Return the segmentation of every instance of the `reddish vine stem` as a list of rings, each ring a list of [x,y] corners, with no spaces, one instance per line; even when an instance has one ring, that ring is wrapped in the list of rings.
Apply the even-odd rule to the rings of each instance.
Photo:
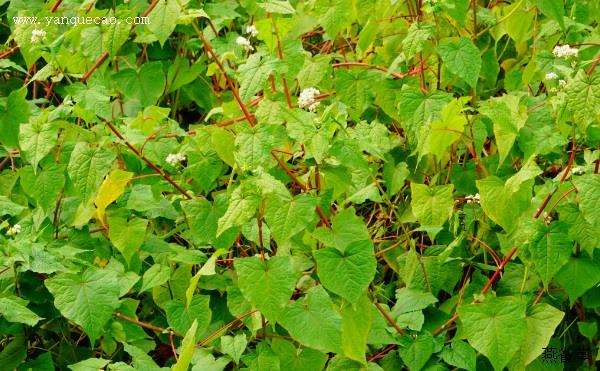
[[[401,79],[421,73],[422,69],[421,68],[417,68],[403,74],[393,71],[383,66],[371,65],[367,63],[363,62],[339,62],[341,63],[336,63],[331,66],[334,68],[361,67],[374,69],[391,74],[395,79]]]
[[[197,33],[205,48],[208,53],[213,59],[216,64],[221,71],[234,97],[250,125],[254,127],[255,123],[247,107],[242,100],[237,89],[234,84],[233,81],[227,73],[224,66],[221,62],[208,41],[207,41],[202,32],[195,23],[192,23]]]
[[[221,332],[227,329],[239,321],[241,321],[247,317],[251,316],[253,314],[258,311],[255,309],[252,310],[236,318],[218,329],[205,338],[205,339],[198,343],[195,347],[197,348],[207,344],[208,343],[218,336]]]
[[[142,17],[147,17],[149,14],[155,7],[158,4],[159,0],[153,0],[152,2],[144,12],[142,15]]]
[[[139,158],[143,161],[149,166],[157,173],[160,175],[168,182],[172,185],[183,195],[189,200],[193,198],[190,194],[186,191],[169,176],[165,173],[159,168],[151,161],[144,156],[130,143],[126,140],[118,130],[112,123],[108,121],[103,119],[103,120],[114,134],[125,143],[126,146]]]
[[[280,60],[284,59],[283,55],[283,51],[275,19],[272,17],[270,13],[267,13],[267,18],[271,18],[276,39],[277,46],[278,50],[278,56]],[[285,76],[282,75],[282,82],[288,106],[290,109],[292,106],[292,102],[291,97]]]
[[[492,276],[488,281],[485,287],[480,291],[480,296],[483,296],[491,287],[500,276],[501,272],[506,264],[507,264],[517,251],[517,247],[513,247],[508,254],[503,260]],[[433,336],[437,336],[450,327],[458,318],[458,312],[455,312],[453,316],[447,321],[438,328],[432,333]],[[472,303],[478,303],[477,299]]]
[[[176,361],[178,361],[178,357],[174,343],[173,336],[174,338],[174,334],[175,333],[171,332],[169,334],[169,340],[171,348],[172,353]]]
[[[56,0],[56,1],[53,5],[50,10],[51,13],[54,13],[61,4],[62,2],[62,0]]]
[[[562,176],[559,183],[563,183],[566,179],[569,173],[575,158],[576,148],[575,144],[573,144],[569,160],[565,168]],[[546,207],[551,199],[557,191],[555,188],[545,199],[539,208],[534,216],[534,219],[538,219],[543,212]]]
[[[307,192],[308,188],[301,182],[285,164],[275,153],[279,153],[290,154],[284,151],[276,150],[271,150],[272,157],[276,160],[278,164],[295,183],[300,187],[303,192]],[[327,217],[324,213],[320,206],[317,206],[315,210],[319,215],[324,225],[328,227],[331,225]]]
[[[18,50],[19,48],[19,46],[16,46],[1,54],[0,55],[0,59],[2,59],[8,57]]]
[[[388,314],[378,301],[369,293],[369,296],[374,304],[378,310],[382,315],[388,322],[400,335],[404,335],[405,333],[389,314]]]
[[[167,331],[166,329],[161,327],[150,324],[136,319],[125,315],[119,312],[113,312],[113,315],[118,318],[123,320],[137,325],[144,328],[151,330],[160,332],[164,332]],[[171,333],[177,336],[182,336],[172,331],[171,332]]]
[[[106,59],[109,55],[109,51],[105,51],[89,70],[85,73],[81,80],[82,83],[85,83],[89,78],[98,68]]]

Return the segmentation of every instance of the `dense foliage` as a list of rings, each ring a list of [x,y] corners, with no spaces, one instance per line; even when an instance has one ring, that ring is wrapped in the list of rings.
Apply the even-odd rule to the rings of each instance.
[[[600,4],[595,0],[156,0],[88,0],[82,1],[0,0],[0,73],[0,364],[2,369],[211,370],[487,370],[596,369],[600,299],[600,179],[598,175],[600,132],[600,32]],[[74,17],[103,17],[120,21],[100,24],[73,21]],[[123,20],[147,14],[148,24],[131,25]],[[40,24],[25,21],[35,15]]]

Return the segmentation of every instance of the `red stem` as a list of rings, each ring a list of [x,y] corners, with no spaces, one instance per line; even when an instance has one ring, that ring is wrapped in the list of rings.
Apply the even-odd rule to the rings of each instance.
[[[20,48],[18,47],[20,46],[16,46],[1,54],[0,55],[0,59],[6,58],[7,57],[11,55]]]
[[[50,10],[51,13],[54,13],[61,4],[62,2],[62,0],[56,0],[56,1],[53,5]]]
[[[132,145],[126,140],[118,130],[112,123],[108,121],[103,119],[103,120],[115,135],[124,142],[127,147],[139,158],[143,161],[149,166],[157,173],[160,175],[168,182],[172,185],[183,195],[189,200],[194,198],[178,184],[172,180],[169,176],[160,169],[151,161],[144,156]]]
[[[370,69],[374,69],[388,73],[392,75],[396,79],[402,79],[409,76],[415,75],[421,73],[422,69],[414,69],[406,73],[402,74],[391,70],[385,67],[381,66],[371,65],[367,63],[363,62],[342,62],[340,63],[336,63],[331,66],[334,68],[359,67],[369,68]]]

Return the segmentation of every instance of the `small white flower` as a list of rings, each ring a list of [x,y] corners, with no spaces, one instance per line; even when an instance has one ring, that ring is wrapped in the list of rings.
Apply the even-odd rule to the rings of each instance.
[[[479,193],[474,194],[476,195],[469,195],[465,196],[465,199],[467,203],[479,203],[480,201],[480,197]]]
[[[543,213],[544,222],[547,224],[549,224],[553,219],[551,215],[546,212]]]
[[[552,52],[555,57],[564,58],[575,57],[579,54],[578,53],[579,50],[575,48],[572,48],[567,44],[560,46],[556,45]]]
[[[236,39],[236,43],[240,46],[249,51],[253,51],[254,49],[249,40],[242,36],[240,36]]]
[[[43,30],[33,29],[31,35],[31,42],[35,44],[39,43],[43,40],[44,40],[46,36],[46,32]]]
[[[15,225],[9,228],[7,232],[7,235],[10,236],[14,236],[20,233],[22,229],[22,228],[20,224],[15,224]]]
[[[566,81],[561,79],[561,80],[558,81],[559,85],[560,88],[561,86],[561,88],[566,86],[567,82]]]
[[[550,72],[546,74],[545,77],[548,80],[553,80],[558,78],[558,75],[554,72]]]
[[[176,167],[177,166],[186,160],[186,156],[184,154],[180,153],[175,153],[177,154],[169,154],[166,159],[166,162],[172,166]]]
[[[74,103],[71,97],[70,96],[66,96],[68,97],[63,101],[63,105],[65,106],[69,106],[69,107],[74,105]]]
[[[585,173],[585,169],[582,167],[575,167],[571,169],[572,174],[576,175],[580,175]]]
[[[248,25],[250,26],[246,26],[246,33],[250,35],[250,37],[256,37],[258,34],[259,33],[255,25]]]
[[[307,109],[312,112],[314,112],[320,103],[316,98],[320,93],[318,89],[311,87],[312,88],[307,88],[302,91],[299,96],[298,101],[298,106],[303,109]]]

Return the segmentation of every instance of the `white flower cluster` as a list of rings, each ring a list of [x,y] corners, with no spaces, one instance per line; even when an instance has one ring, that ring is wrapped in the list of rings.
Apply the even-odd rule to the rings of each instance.
[[[578,54],[579,50],[571,47],[567,44],[560,46],[556,45],[552,52],[555,57],[563,58],[576,57]]]
[[[186,156],[184,154],[180,153],[175,153],[177,154],[169,154],[166,159],[166,162],[174,167],[180,164],[186,160]]]
[[[44,40],[46,36],[46,32],[43,30],[33,29],[31,35],[31,42],[35,44],[37,44]]]
[[[7,235],[10,236],[14,236],[20,233],[22,229],[21,225],[19,224],[15,224],[14,226],[10,227],[7,231]]]
[[[551,223],[551,222],[553,219],[551,215],[549,213],[545,212],[544,211],[543,216],[544,222],[547,224]]]
[[[480,197],[479,193],[474,194],[476,195],[469,195],[465,196],[465,199],[467,203],[479,203],[480,201]]]
[[[247,50],[248,51],[253,51],[254,49],[249,40],[242,36],[239,36],[236,40],[237,45]]]
[[[564,87],[568,84],[567,83],[565,80],[562,79],[558,81],[559,85],[559,87],[563,88]]]
[[[545,77],[548,80],[553,80],[558,78],[558,74],[557,74],[554,72],[550,72],[546,74]]]
[[[320,102],[316,100],[316,96],[320,94],[319,90],[313,87],[307,88],[302,91],[299,96],[298,101],[298,106],[303,109],[307,109],[312,112],[314,112],[320,103]]]
[[[585,173],[585,168],[581,167],[575,167],[571,169],[571,171],[573,175],[580,175]]]
[[[250,37],[256,37],[258,34],[259,33],[255,25],[248,25],[250,26],[246,26],[246,33],[250,35]]]

